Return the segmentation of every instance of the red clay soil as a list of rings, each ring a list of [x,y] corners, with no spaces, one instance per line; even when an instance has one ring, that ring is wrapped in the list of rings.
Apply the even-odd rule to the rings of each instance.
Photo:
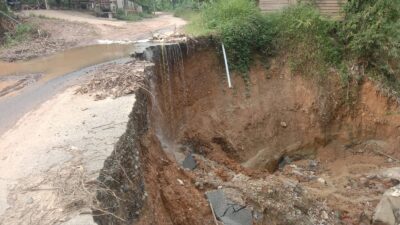
[[[140,89],[127,131],[120,143],[133,143],[129,149],[139,152],[139,162],[129,162],[139,166],[144,194],[132,187],[128,190],[145,197],[139,210],[128,211],[136,214],[132,218],[140,224],[214,224],[204,192],[221,187],[229,196],[261,213],[264,218],[253,222],[257,224],[306,224],[310,221],[323,224],[370,224],[372,213],[382,193],[396,183],[372,175],[384,168],[396,166],[398,162],[388,161],[387,155],[400,159],[400,152],[396,151],[400,143],[400,117],[397,101],[381,95],[374,84],[366,79],[352,90],[342,86],[338,76],[334,70],[321,79],[293,74],[287,61],[282,56],[272,60],[270,69],[266,70],[261,62],[251,68],[249,87],[238,74],[233,77],[233,89],[227,88],[223,63],[214,46],[192,48],[182,45],[165,47],[154,50],[155,60],[154,70],[146,78],[149,83],[145,91]],[[199,166],[193,171],[183,171],[180,165],[181,156],[190,151],[195,154]],[[115,177],[121,170],[107,173],[107,162],[101,177],[108,175]],[[117,145],[116,152],[122,157],[133,153],[123,153]],[[286,166],[278,166],[286,158],[290,159]],[[350,90],[354,99],[348,99]],[[114,155],[109,160],[116,160]]]
[[[361,185],[354,187],[347,185],[348,180],[364,177],[383,168],[392,167],[397,164],[387,162],[387,158],[378,152],[400,158],[400,152],[396,151],[400,143],[400,119],[397,100],[381,95],[375,84],[367,80],[355,88],[352,101],[348,97],[349,90],[341,85],[338,74],[332,72],[322,79],[298,75],[291,73],[288,64],[283,57],[272,60],[271,69],[265,70],[262,62],[253,67],[249,75],[251,84],[247,88],[240,76],[234,75],[233,81],[234,89],[228,89],[226,84],[223,63],[213,49],[199,51],[186,57],[183,64],[176,68],[169,66],[169,74],[164,72],[163,67],[156,67],[155,90],[158,107],[162,113],[155,111],[154,126],[162,131],[162,136],[172,142],[179,143],[204,156],[236,172],[259,177],[267,170],[271,172],[277,170],[279,161],[285,156],[293,160],[316,159],[324,168],[315,173],[331,181],[332,188],[317,188],[316,196],[321,199],[327,198],[332,207],[352,218],[348,224],[357,224],[360,215],[367,211],[370,217],[384,189],[397,184],[390,183],[380,190]],[[315,180],[304,184],[315,188]]]

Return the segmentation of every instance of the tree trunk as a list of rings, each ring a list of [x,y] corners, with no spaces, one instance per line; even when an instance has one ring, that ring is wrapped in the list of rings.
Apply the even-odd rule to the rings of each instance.
[[[48,4],[48,0],[44,0],[45,2],[46,11],[47,10],[51,9],[50,8]]]

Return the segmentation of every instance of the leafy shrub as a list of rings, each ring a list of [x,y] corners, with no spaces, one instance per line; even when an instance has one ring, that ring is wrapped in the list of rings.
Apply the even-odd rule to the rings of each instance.
[[[23,23],[17,25],[14,30],[5,34],[5,45],[9,45],[8,46],[16,44],[21,42],[31,40],[36,34],[37,36],[37,29],[33,26],[30,24]]]
[[[351,0],[344,6],[345,18],[342,28],[341,34],[350,52],[361,59],[372,61],[382,59],[383,55],[386,60],[390,57],[400,57],[400,0]]]
[[[4,12],[8,12],[8,8],[5,2],[6,1],[1,0],[3,1],[0,1],[0,11]]]
[[[380,81],[400,94],[400,36],[400,0],[349,0],[343,10],[345,16],[343,21],[336,21],[321,15],[312,3],[314,1],[306,1],[274,13],[263,15],[252,0],[215,0],[200,7],[200,13],[192,18],[191,22],[187,27],[188,32],[195,35],[214,35],[220,38],[226,47],[231,68],[247,75],[254,53],[260,53],[267,57],[278,52],[287,55],[293,69],[303,74],[318,75],[327,74],[327,69],[334,67],[339,72],[342,82],[347,85],[360,83],[360,79],[365,72],[375,79]],[[355,67],[350,63],[355,61],[359,64]]]
[[[334,66],[340,63],[342,54],[342,48],[335,38],[334,34],[336,27],[336,22],[322,16],[315,8],[310,5],[304,4],[300,4],[295,6],[287,8],[280,13],[275,14],[275,23],[279,34],[276,39],[277,47],[287,53],[294,69],[304,73],[315,74],[324,74],[326,69],[329,67]]]
[[[201,30],[197,34],[214,34],[220,37],[227,49],[228,57],[231,63],[231,67],[243,74],[246,74],[249,68],[255,52],[260,53],[265,56],[269,56],[274,54],[277,49],[287,53],[294,69],[304,73],[321,74],[327,67],[339,64],[341,57],[342,49],[336,40],[333,34],[336,28],[336,23],[320,15],[318,11],[310,5],[302,4],[297,5],[276,13],[272,13],[265,15],[262,14],[254,1],[246,0],[220,0],[205,5],[201,12],[200,21],[194,21],[188,28],[191,30]]]
[[[380,81],[398,92],[400,91],[400,83],[399,79],[400,73],[399,63],[400,57],[400,0],[363,0],[361,1],[351,0],[344,6],[345,18],[339,33],[342,38],[343,42],[346,47],[346,55],[364,68],[368,74],[375,79]]]
[[[202,2],[197,1],[193,0],[184,0],[176,6],[173,12],[174,12],[174,16],[183,18],[187,20],[191,20],[192,16],[198,12],[202,5]]]
[[[224,44],[227,52],[231,67],[235,70],[245,75],[246,75],[250,67],[254,52],[267,53],[271,48],[271,41],[273,38],[274,32],[270,32],[274,29],[268,29],[269,23],[261,13],[255,2],[247,0],[218,0],[210,3],[205,3],[202,10],[199,19],[192,24],[195,28],[191,30],[200,30],[199,34],[213,34],[218,36]]]

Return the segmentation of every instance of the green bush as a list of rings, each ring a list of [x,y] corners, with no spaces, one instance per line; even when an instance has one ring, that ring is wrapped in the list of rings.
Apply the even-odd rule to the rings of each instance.
[[[320,15],[318,11],[313,7],[309,5],[301,4],[291,7],[279,12],[265,15],[262,14],[254,1],[246,0],[220,0],[205,5],[201,12],[200,21],[195,21],[188,27],[189,31],[196,30],[195,34],[214,34],[218,36],[225,45],[232,68],[243,74],[247,73],[253,58],[253,53],[257,52],[265,56],[271,56],[278,50],[287,53],[294,69],[305,73],[322,74],[325,68],[339,64],[341,57],[342,50],[338,43],[332,34],[336,28],[336,23]]]
[[[351,0],[344,6],[345,18],[342,28],[341,34],[350,53],[363,60],[375,61],[376,60],[381,61],[382,57],[386,60],[391,57],[400,57],[400,0]]]
[[[198,1],[192,0],[184,0],[176,6],[174,10],[173,9],[174,16],[183,18],[183,19],[187,20],[191,20],[195,13],[196,14],[197,14],[202,5],[202,3]]]
[[[400,70],[399,66],[400,54],[400,0],[365,0],[361,1],[351,0],[344,6],[345,17],[339,33],[346,48],[346,56],[364,68],[368,75],[375,79],[380,81],[400,93]]]
[[[290,62],[291,62],[294,69],[307,74],[321,75],[326,73],[327,68],[338,65],[340,63],[342,56],[342,47],[336,39],[334,34],[337,27],[337,23],[330,19],[323,17],[313,6],[305,4],[300,4],[289,8],[288,8],[279,13],[271,15],[271,17],[275,17],[274,22],[277,26],[278,34],[276,41],[277,48],[288,54]]]
[[[17,44],[18,43],[31,40],[36,34],[37,36],[37,29],[33,26],[29,24],[23,23],[22,24],[18,24],[13,31],[5,33],[5,45],[9,45],[8,46]]]
[[[8,12],[8,8],[5,2],[6,1],[1,0],[0,3],[0,11],[4,12]]]
[[[198,18],[188,29],[194,33],[201,34],[213,34],[219,37],[225,46],[230,64],[233,69],[245,75],[246,75],[250,67],[253,57],[253,52],[265,53],[269,53],[274,33],[269,27],[270,24],[262,14],[254,1],[244,0],[220,0],[209,3],[205,3]]]

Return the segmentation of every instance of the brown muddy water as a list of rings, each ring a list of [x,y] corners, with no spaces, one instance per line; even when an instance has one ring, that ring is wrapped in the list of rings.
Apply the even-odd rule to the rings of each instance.
[[[46,81],[56,77],[61,76],[86,67],[108,61],[128,56],[134,49],[136,45],[118,44],[111,44],[109,45],[95,45],[71,49],[54,55],[27,61],[11,63],[5,62],[0,62],[0,76],[13,75],[17,74],[38,73],[44,74],[41,81]]]
[[[61,91],[66,88],[79,83],[84,79],[86,74],[100,66],[109,63],[124,63],[130,60],[129,55],[136,52],[143,52],[146,47],[153,44],[150,42],[139,42],[128,44],[120,44],[98,45],[75,48],[49,56],[28,61],[18,62],[12,63],[0,62],[0,83],[8,84],[19,81],[28,77],[34,76],[36,79],[30,79],[27,85],[18,90],[4,96],[0,97],[0,136],[9,129],[26,113],[34,109],[42,103]]]

